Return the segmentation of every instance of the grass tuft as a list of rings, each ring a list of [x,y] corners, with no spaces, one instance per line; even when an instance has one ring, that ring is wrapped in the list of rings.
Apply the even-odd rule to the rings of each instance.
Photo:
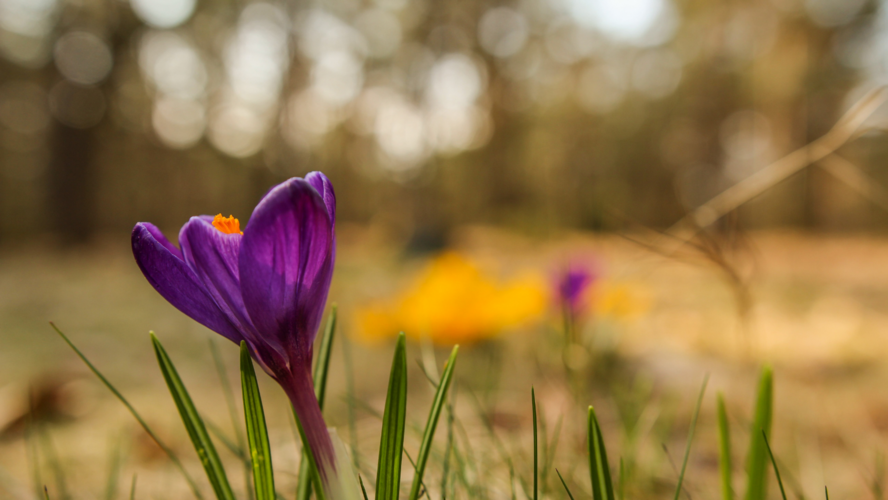
[[[376,500],[398,500],[400,485],[402,455],[405,430],[406,410],[407,370],[405,336],[401,332],[397,342],[390,375],[387,395],[384,412],[378,463],[376,487]]]

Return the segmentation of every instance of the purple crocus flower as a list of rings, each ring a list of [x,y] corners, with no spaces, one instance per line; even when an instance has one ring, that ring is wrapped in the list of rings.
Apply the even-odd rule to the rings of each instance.
[[[577,265],[571,265],[560,275],[557,284],[557,295],[561,306],[566,314],[572,322],[585,311],[587,293],[588,289],[595,279],[595,275],[588,267]]]
[[[180,250],[170,243],[153,224],[141,222],[132,231],[132,245],[135,259],[150,284],[175,307],[203,325],[238,344],[245,340],[253,357],[282,387],[290,399],[305,433],[307,444],[316,462],[326,489],[336,472],[335,451],[315,395],[311,374],[312,347],[326,302],[334,266],[336,241],[334,233],[335,197],[331,183],[322,173],[312,172],[304,178],[292,178],[272,188],[259,203],[242,233],[237,218],[194,216],[179,231]]]

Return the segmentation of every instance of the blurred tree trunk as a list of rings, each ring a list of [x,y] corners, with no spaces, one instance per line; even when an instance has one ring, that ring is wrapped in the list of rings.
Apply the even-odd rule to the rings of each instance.
[[[51,152],[48,172],[49,190],[49,210],[52,229],[61,239],[64,244],[82,243],[89,239],[95,230],[94,219],[95,190],[96,186],[93,164],[95,144],[95,127],[80,130],[54,120],[52,128],[50,142]]]

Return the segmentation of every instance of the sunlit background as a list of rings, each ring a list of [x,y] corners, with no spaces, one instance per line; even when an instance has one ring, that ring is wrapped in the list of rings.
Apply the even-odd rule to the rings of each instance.
[[[0,472],[0,498],[31,499],[33,469],[57,470],[52,454],[60,456],[75,500],[100,490],[110,449],[123,450],[121,485],[138,472],[145,498],[184,498],[185,485],[135,424],[46,325],[55,320],[166,434],[196,476],[201,472],[159,374],[144,332],[156,330],[203,409],[218,426],[228,426],[205,329],[174,310],[147,285],[130,255],[129,233],[137,221],[152,221],[171,238],[193,214],[234,215],[245,225],[256,202],[277,182],[318,169],[330,177],[337,193],[337,266],[330,298],[339,304],[342,345],[336,343],[328,418],[364,455],[364,479],[372,477],[378,424],[394,333],[405,330],[410,348],[411,417],[424,418],[429,396],[424,372],[455,343],[463,344],[457,378],[468,444],[477,443],[479,471],[469,479],[489,496],[453,494],[452,498],[503,498],[509,476],[482,423],[489,424],[514,451],[519,474],[527,478],[528,389],[535,384],[544,419],[565,418],[565,435],[554,464],[585,499],[582,415],[586,404],[598,405],[612,457],[625,457],[631,498],[669,498],[700,381],[712,374],[686,486],[695,498],[716,498],[714,391],[725,391],[733,424],[746,433],[757,371],[762,362],[774,363],[777,383],[774,447],[805,497],[819,499],[826,482],[836,498],[878,498],[888,486],[884,457],[888,444],[888,207],[888,108],[874,92],[888,83],[888,0],[289,0],[0,0]],[[282,396],[263,378],[278,468],[293,471],[298,459]],[[33,451],[24,430],[32,418],[57,438],[56,452]],[[583,295],[567,307],[560,281],[571,272],[582,278]],[[232,382],[238,381],[232,346],[219,340]],[[361,400],[357,414],[346,402],[345,391]],[[551,476],[547,498],[563,498]],[[35,390],[45,406],[29,408]]]
[[[888,77],[888,3],[860,0],[762,0],[739,2],[652,0],[525,0],[512,2],[401,0],[294,2],[163,0],[2,0],[0,6],[0,238],[54,234],[75,242],[99,232],[128,230],[136,220],[149,219],[171,229],[196,212],[229,212],[243,218],[273,180],[323,169],[337,184],[341,221],[382,224],[401,237],[438,245],[453,226],[468,223],[497,224],[543,234],[553,228],[620,229],[636,224],[664,227],[728,186],[825,133],[850,104]],[[749,226],[799,226],[830,230],[879,229],[885,213],[815,166],[739,211]],[[876,115],[867,134],[841,151],[859,170],[884,180],[883,119]]]

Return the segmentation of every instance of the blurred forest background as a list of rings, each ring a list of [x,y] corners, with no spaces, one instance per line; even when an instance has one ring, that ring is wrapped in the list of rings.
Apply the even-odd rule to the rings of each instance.
[[[544,235],[553,228],[620,230],[637,224],[665,228],[720,191],[824,134],[853,102],[888,78],[888,3],[864,0],[754,0],[713,2],[698,0],[327,0],[323,1],[157,0],[0,0],[0,241],[53,233],[72,243],[102,232],[127,231],[140,219],[174,230],[192,214],[225,212],[243,219],[272,182],[320,169],[331,177],[339,195],[340,221],[381,225],[420,245],[439,245],[457,224],[494,224]],[[882,210],[816,163],[742,208],[738,217],[746,227],[796,226],[819,230],[880,230],[888,219]],[[866,132],[839,150],[842,165],[873,186],[888,180],[884,113],[877,113]]]
[[[339,252],[331,300],[341,305],[342,319],[327,411],[330,424],[347,430],[354,455],[374,456],[379,426],[373,412],[350,409],[355,399],[377,413],[383,406],[390,344],[345,344],[375,326],[384,341],[401,328],[415,336],[442,317],[440,346],[464,341],[444,327],[473,322],[458,364],[459,407],[481,470],[492,470],[491,499],[511,481],[487,431],[486,417],[520,450],[532,449],[529,390],[535,384],[544,418],[566,424],[557,463],[569,484],[586,484],[583,418],[590,402],[601,412],[612,457],[626,457],[629,498],[667,498],[676,478],[671,460],[685,447],[694,399],[705,373],[713,374],[687,479],[695,498],[717,498],[715,390],[725,391],[734,428],[746,433],[760,361],[772,362],[777,373],[774,446],[811,498],[819,498],[826,483],[836,498],[883,498],[888,488],[888,364],[888,137],[888,92],[869,94],[888,83],[888,0],[0,0],[0,339],[0,490],[18,498],[44,498],[37,472],[51,464],[55,451],[29,451],[23,422],[49,422],[72,491],[99,491],[105,475],[95,466],[124,447],[121,478],[139,474],[139,498],[184,498],[185,485],[125,413],[45,324],[54,320],[175,444],[191,469],[200,472],[143,334],[153,328],[169,348],[200,407],[219,422],[225,413],[203,328],[168,305],[145,281],[132,259],[127,235],[137,221],[152,221],[171,237],[191,215],[223,213],[247,221],[256,202],[274,183],[318,169],[330,176],[338,196]],[[266,388],[277,468],[293,471],[299,459],[283,394]],[[572,325],[553,284],[574,263],[587,272],[588,304]],[[646,228],[666,230],[682,220],[705,225],[727,215],[688,246],[637,245]],[[435,364],[435,351],[411,342],[411,419],[425,417],[430,396],[420,369]],[[771,172],[715,211],[696,210],[719,193]],[[860,102],[874,103],[853,127],[841,119]],[[409,259],[407,250],[453,250],[431,259]],[[846,136],[807,147],[838,124]],[[32,405],[32,388],[47,396],[45,408]],[[221,379],[239,377],[233,357]],[[571,392],[569,374],[589,385]],[[534,317],[513,329],[515,312]],[[749,241],[737,237],[736,228],[753,230]],[[583,348],[569,344],[572,326]],[[65,490],[61,472],[52,492]],[[226,342],[222,356],[237,354]]]

